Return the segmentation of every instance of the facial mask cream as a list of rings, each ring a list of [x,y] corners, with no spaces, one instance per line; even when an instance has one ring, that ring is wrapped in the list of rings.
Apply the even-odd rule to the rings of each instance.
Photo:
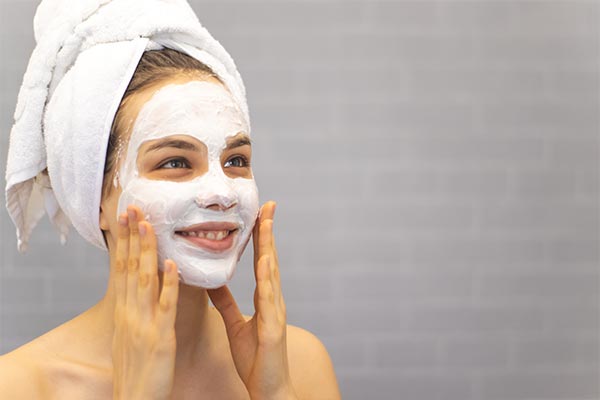
[[[254,179],[241,177],[231,178],[224,173],[220,157],[227,144],[227,140],[241,133],[248,134],[249,129],[243,114],[231,95],[222,85],[204,81],[191,81],[186,83],[168,85],[158,90],[142,108],[134,124],[124,160],[121,164],[118,177],[122,190],[118,206],[118,215],[126,211],[128,205],[133,204],[139,206],[157,234],[159,264],[162,269],[165,259],[172,259],[177,265],[183,283],[206,288],[215,288],[225,285],[230,281],[238,261],[250,237],[259,209],[258,191]],[[166,138],[175,135],[185,135],[198,140],[207,147],[208,170],[201,175],[185,181],[147,179],[139,174],[137,163],[138,151],[145,142]]]

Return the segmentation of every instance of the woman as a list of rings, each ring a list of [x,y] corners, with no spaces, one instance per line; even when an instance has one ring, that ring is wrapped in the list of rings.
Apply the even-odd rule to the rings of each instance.
[[[0,358],[0,390],[4,398],[117,399],[322,399],[340,398],[328,353],[316,337],[299,328],[287,326],[272,228],[275,209],[273,201],[264,204],[252,229],[257,212],[257,199],[251,167],[251,148],[244,94],[227,73],[227,61],[218,64],[214,45],[207,63],[183,53],[194,53],[187,45],[196,41],[158,37],[152,28],[153,45],[144,42],[140,60],[134,57],[135,69],[112,120],[107,151],[101,155],[101,181],[96,218],[86,211],[89,179],[68,183],[65,177],[72,171],[83,174],[97,153],[83,155],[77,138],[102,125],[87,118],[82,124],[87,132],[77,130],[80,106],[110,91],[105,80],[84,90],[88,82],[76,81],[80,71],[87,77],[102,55],[118,53],[110,40],[73,56],[73,63],[59,82],[49,81],[43,128],[48,168],[36,174],[30,196],[34,196],[39,181],[46,200],[55,198],[60,210],[45,205],[57,227],[67,217],[90,242],[101,240],[109,252],[110,275],[105,297],[91,309],[37,339]],[[254,295],[255,313],[252,317],[242,315],[226,285],[252,230],[257,287]],[[7,173],[9,210],[19,229],[21,245],[32,229],[26,213],[36,202],[26,201],[19,220],[10,194],[22,188],[11,180],[18,140],[12,140],[18,132],[19,115],[11,136],[11,152]],[[117,0],[83,10],[75,25],[92,23],[96,14],[104,13],[96,22],[99,30],[81,29],[76,37],[92,41],[80,32],[97,32],[124,12]],[[169,13],[174,2],[158,2],[157,11],[146,22]],[[152,8],[151,2],[124,1],[125,6]],[[65,39],[56,47],[59,60],[71,42]],[[101,69],[110,71],[119,69],[108,59]],[[84,139],[85,147],[89,141],[102,141],[95,136]],[[91,218],[99,231],[88,230]],[[138,32],[131,32],[131,42],[137,41]],[[42,4],[37,21],[44,20]],[[108,102],[98,100],[97,107],[102,107]],[[208,307],[209,296],[216,308]]]

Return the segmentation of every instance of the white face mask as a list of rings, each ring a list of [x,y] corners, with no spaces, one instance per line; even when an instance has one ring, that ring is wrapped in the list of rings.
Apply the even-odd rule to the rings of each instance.
[[[126,211],[128,204],[138,205],[157,234],[159,263],[161,269],[165,259],[172,259],[177,264],[181,279],[184,283],[205,288],[216,288],[224,285],[230,281],[238,261],[248,241],[259,210],[258,190],[253,178],[230,178],[224,172],[221,163],[221,155],[227,144],[227,138],[232,138],[241,132],[248,133],[248,126],[242,113],[230,94],[221,85],[204,81],[191,81],[186,83],[169,85],[157,91],[141,110],[134,124],[125,159],[117,176],[123,190],[118,203],[118,215]],[[138,150],[144,142],[174,135],[186,135],[201,141],[208,149],[208,170],[202,175],[187,181],[173,181],[148,179],[140,176],[137,165]]]

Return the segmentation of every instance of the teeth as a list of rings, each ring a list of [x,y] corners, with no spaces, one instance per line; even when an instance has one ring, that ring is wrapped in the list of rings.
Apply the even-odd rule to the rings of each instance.
[[[183,236],[188,236],[201,238],[205,238],[209,240],[222,240],[228,236],[230,232],[227,230],[222,231],[184,231],[178,232]]]

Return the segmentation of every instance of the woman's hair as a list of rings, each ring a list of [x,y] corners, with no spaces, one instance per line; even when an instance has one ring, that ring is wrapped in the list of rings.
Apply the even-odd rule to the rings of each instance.
[[[132,95],[172,77],[176,75],[203,76],[211,76],[219,79],[209,67],[194,58],[180,52],[170,49],[148,51],[143,54],[132,78],[124,94],[117,111],[112,125],[107,147],[102,192],[102,198],[110,193],[115,172],[116,163],[118,159],[121,147],[127,142],[127,138],[123,137],[131,122],[126,120],[124,111]]]

